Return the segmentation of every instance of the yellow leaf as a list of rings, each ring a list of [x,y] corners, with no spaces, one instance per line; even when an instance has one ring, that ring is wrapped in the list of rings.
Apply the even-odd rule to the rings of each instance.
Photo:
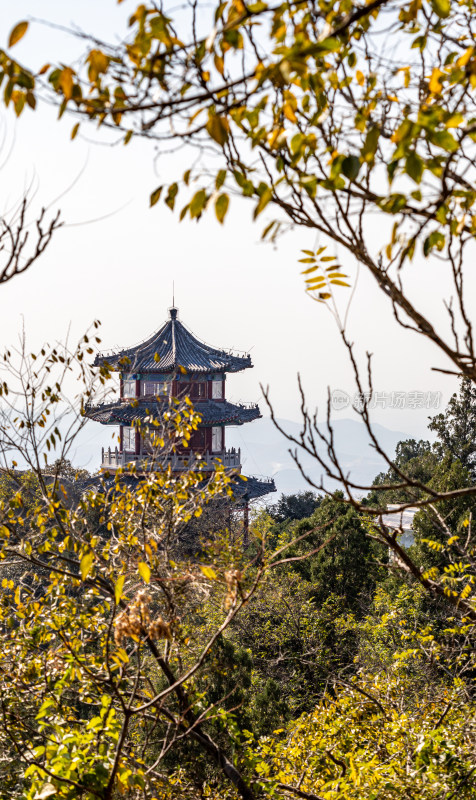
[[[340,286],[349,287],[350,289],[350,285],[345,282],[341,280],[335,279],[336,280],[331,280],[330,283],[335,284]]]
[[[218,55],[214,55],[214,63],[216,68],[219,73],[223,76],[224,72],[224,59]]]
[[[290,103],[286,103],[284,106],[284,115],[289,121],[293,122],[293,123],[297,121],[297,118],[292,107]]]
[[[141,576],[146,583],[149,583],[150,579],[151,571],[149,565],[145,562],[139,562],[138,566],[138,570]]]
[[[356,78],[358,83],[362,86],[364,84],[365,78],[364,74],[359,70],[357,70],[355,74],[356,74]]]
[[[204,576],[210,579],[216,579],[216,574],[212,567],[206,566],[201,566],[200,569]]]
[[[464,122],[464,118],[462,114],[460,113],[456,113],[451,115],[445,124],[446,128],[453,128],[457,127]]]
[[[70,67],[65,67],[61,72],[59,80],[59,85],[63,92],[65,99],[67,100],[71,99],[72,95],[73,85],[73,71]]]
[[[109,63],[109,59],[102,51],[95,49],[90,51],[87,61],[89,62],[89,76],[90,80],[95,81],[101,73],[105,73],[107,71]]]
[[[91,570],[94,560],[94,555],[92,551],[90,551],[83,556],[80,562],[80,571],[83,582],[87,577]]]
[[[11,32],[8,42],[8,47],[13,47],[25,34],[28,28],[29,23],[26,21],[22,21],[15,26]]]
[[[206,124],[206,129],[212,138],[221,145],[225,144],[228,139],[228,121],[223,117],[212,114]]]
[[[442,88],[442,84],[440,78],[444,73],[440,70],[438,68],[434,68],[431,76],[429,84],[429,88],[431,92],[436,94],[440,93]]]
[[[115,593],[115,600],[116,604],[118,604],[121,598],[124,584],[125,580],[125,576],[121,575],[118,579],[115,584],[114,595]]]
[[[470,46],[472,47],[467,48],[467,49],[463,55],[456,61],[456,66],[461,67],[465,66],[468,62],[473,54],[474,50],[474,47]]]

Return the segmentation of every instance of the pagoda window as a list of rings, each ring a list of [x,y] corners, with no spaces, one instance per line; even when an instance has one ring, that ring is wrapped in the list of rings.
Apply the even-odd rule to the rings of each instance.
[[[123,380],[123,388],[122,390],[124,398],[131,398],[136,396],[136,380]]]
[[[195,448],[203,449],[205,446],[205,432],[203,428],[200,428],[192,433],[191,438],[189,443],[190,447]]]
[[[193,382],[189,384],[189,393],[190,397],[195,398],[202,399],[206,398],[207,393],[206,388],[207,390],[207,383],[204,381],[200,381],[198,382]]]
[[[135,436],[136,430],[132,427],[123,427],[122,431],[122,435],[123,451],[135,452]]]
[[[221,380],[213,380],[212,383],[212,398],[215,399],[222,399],[223,397],[223,381]]]
[[[212,429],[212,452],[220,452],[222,449],[222,443],[223,439],[222,434],[222,428],[218,426],[214,426]]]
[[[143,429],[141,434],[143,447],[145,450],[150,451],[157,449],[160,445],[160,432],[158,428],[154,427],[151,428]]]
[[[142,396],[154,396],[163,395],[167,393],[170,387],[170,383],[166,381],[142,381]]]

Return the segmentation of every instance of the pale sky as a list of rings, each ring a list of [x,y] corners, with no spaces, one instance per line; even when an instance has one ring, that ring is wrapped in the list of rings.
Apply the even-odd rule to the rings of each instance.
[[[298,259],[301,249],[315,247],[316,235],[304,229],[292,231],[274,247],[260,243],[261,230],[266,225],[266,214],[253,224],[251,203],[234,201],[225,226],[220,226],[209,212],[200,222],[180,221],[162,203],[149,209],[149,192],[174,174],[181,175],[187,167],[185,154],[158,157],[152,143],[134,140],[127,147],[106,145],[107,136],[84,124],[74,142],[69,139],[74,120],[66,115],[58,124],[54,108],[42,107],[34,113],[27,110],[17,122],[12,111],[0,110],[0,125],[3,136],[0,208],[8,210],[30,184],[35,188],[35,204],[61,209],[65,223],[44,255],[28,273],[1,288],[0,341],[3,347],[15,340],[24,319],[31,350],[44,340],[61,339],[71,324],[72,333],[79,336],[95,318],[101,319],[104,348],[133,345],[161,326],[171,305],[173,280],[181,320],[200,338],[216,346],[251,351],[254,368],[228,380],[228,396],[233,400],[260,401],[259,383],[269,384],[278,416],[292,420],[300,419],[295,375],[301,373],[310,405],[318,405],[324,417],[327,387],[355,393],[347,357],[331,315],[305,295]],[[445,403],[456,382],[429,369],[432,365],[448,367],[430,345],[396,327],[388,301],[375,288],[371,279],[361,271],[349,318],[350,331],[359,353],[374,352],[374,389],[383,392],[442,392]],[[2,15],[0,47],[5,47],[10,29],[20,20],[39,16],[58,25],[76,24],[110,40],[125,29],[124,22],[134,5],[126,1],[118,7],[115,0],[18,0],[14,3],[0,0]],[[61,31],[34,24],[11,54],[37,68],[50,61],[71,61],[82,45]],[[439,264],[415,262],[411,279],[415,294],[442,319],[441,294],[433,290],[443,278]],[[389,428],[425,436],[427,409],[376,409],[374,420]],[[339,254],[353,283],[356,279],[356,265],[349,256]],[[375,242],[381,222],[375,217]],[[348,410],[336,413],[350,417]]]

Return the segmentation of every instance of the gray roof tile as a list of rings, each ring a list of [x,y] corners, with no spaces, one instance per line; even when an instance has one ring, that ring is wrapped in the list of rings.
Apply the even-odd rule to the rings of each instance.
[[[162,412],[171,408],[165,399],[154,403],[141,401],[137,404],[129,402],[118,402],[86,408],[86,416],[103,424],[122,424],[129,425],[135,420],[142,420],[151,416],[160,418]],[[239,425],[262,417],[258,405],[248,405],[234,404],[224,401],[205,400],[194,402],[194,410],[202,416],[200,426],[221,425]]]
[[[200,341],[177,319],[177,309],[173,308],[170,311],[170,319],[149,339],[138,346],[126,349],[110,355],[100,354],[96,356],[95,365],[107,364],[112,370],[122,370],[133,373],[152,372],[169,373],[183,367],[189,372],[197,373],[212,372],[237,372],[252,366],[250,355],[235,355],[227,351],[214,348]]]

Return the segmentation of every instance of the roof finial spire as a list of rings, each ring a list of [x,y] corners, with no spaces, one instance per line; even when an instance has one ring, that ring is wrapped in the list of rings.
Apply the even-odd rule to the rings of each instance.
[[[171,319],[174,320],[177,318],[178,309],[175,306],[175,283],[173,280],[172,285],[172,306],[169,310]]]

